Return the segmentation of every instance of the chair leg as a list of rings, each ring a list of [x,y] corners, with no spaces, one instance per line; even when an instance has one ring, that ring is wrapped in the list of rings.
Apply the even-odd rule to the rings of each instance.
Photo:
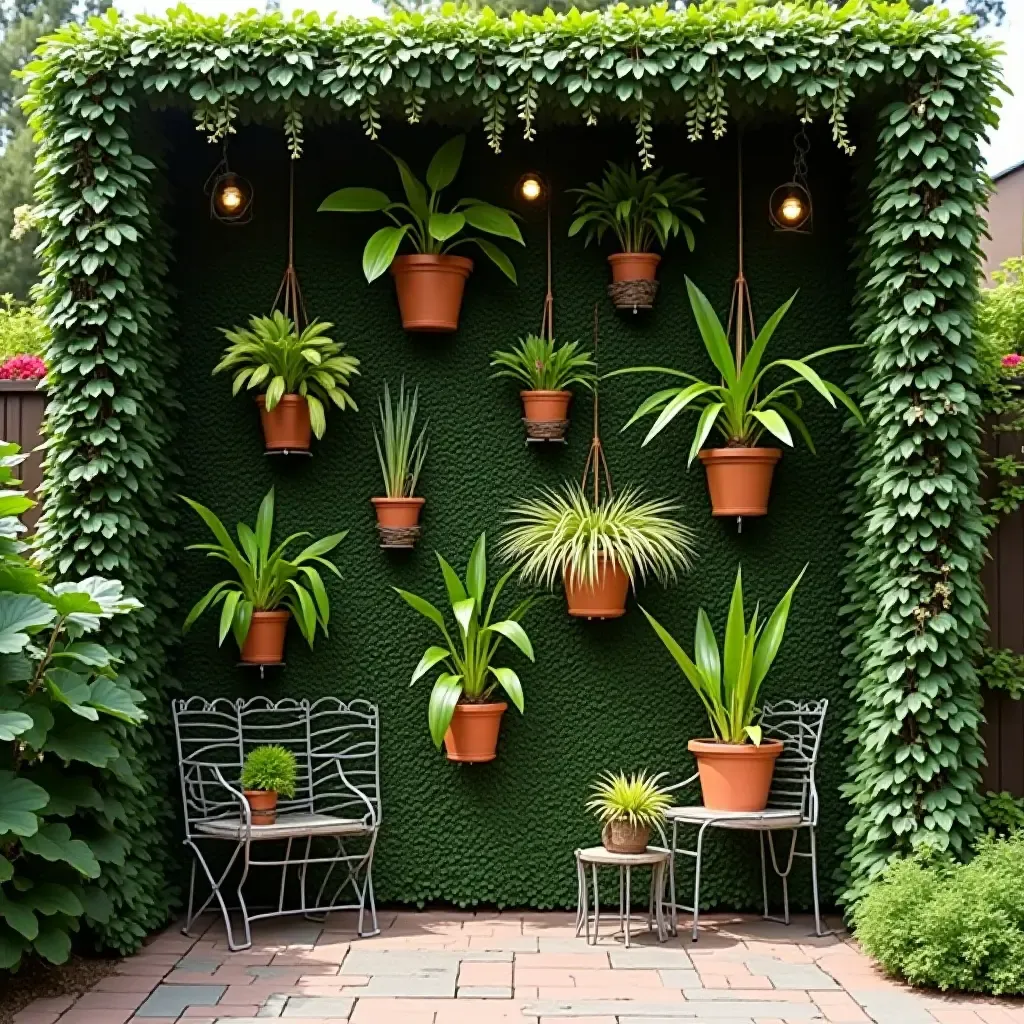
[[[812,878],[812,886],[815,921],[815,934],[819,937],[825,934],[822,927],[820,911],[817,864],[816,831],[812,824],[809,828]]]
[[[675,865],[677,853],[678,822],[673,821],[672,830],[672,838],[669,861],[669,892],[670,896],[669,927],[673,937],[678,936],[678,919],[676,901],[676,884]]]
[[[242,921],[244,938],[244,945],[235,945],[233,936],[229,927],[228,941],[229,947],[233,952],[250,948],[252,944],[251,929],[248,911],[243,892],[243,888],[249,872],[249,846],[245,843],[242,875],[237,886],[237,894]]]
[[[190,930],[195,918],[193,914],[196,874],[196,861],[193,857],[190,867],[190,872],[189,891],[185,922],[181,930],[182,934],[191,938]]]
[[[201,867],[211,888],[210,894],[194,913],[188,924],[189,928],[192,922],[204,913],[207,908],[215,899],[221,911],[229,947],[234,952],[251,946],[251,939],[247,939],[246,945],[238,945],[235,941],[229,909],[224,901],[221,889],[240,853],[245,850],[247,859],[247,850],[242,843],[237,845],[221,875],[215,878],[197,844],[190,839],[186,844],[192,849],[194,856],[193,868],[197,863]],[[248,923],[246,919],[245,924],[246,933],[248,937]],[[246,858],[246,874],[248,869]],[[243,916],[245,912],[243,903]]]
[[[799,830],[795,828],[791,830],[791,841],[785,868],[780,868],[776,854],[772,832],[768,832],[767,837],[772,866],[775,873],[781,880],[783,892],[783,904],[784,912],[781,924],[790,925],[790,915],[788,893],[788,879],[793,866],[796,854],[796,844]],[[766,918],[772,920],[779,920],[774,918],[769,918],[766,912]]]
[[[584,926],[584,917],[587,913],[584,894],[585,884],[581,869],[582,865],[580,859],[580,850],[576,849],[575,854],[576,870],[578,890],[576,928],[576,937],[579,937]]]
[[[698,833],[696,855],[696,864],[692,913],[693,917],[692,924],[692,942],[696,942],[698,938],[699,906],[703,843],[704,835],[708,826],[707,822],[700,826]]]
[[[765,850],[765,834],[763,830],[759,830],[759,839],[760,861],[761,874],[763,898],[763,920],[769,920],[768,895]]]

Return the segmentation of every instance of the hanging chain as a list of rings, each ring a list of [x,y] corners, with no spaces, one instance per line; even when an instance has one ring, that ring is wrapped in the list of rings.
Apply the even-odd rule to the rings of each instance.
[[[586,491],[588,478],[593,473],[593,503],[595,507],[600,503],[601,477],[603,472],[607,496],[610,500],[613,496],[613,488],[611,476],[600,437],[599,416],[599,386],[595,380],[593,410],[593,435],[582,478],[582,488]],[[593,341],[595,374],[597,378],[599,331],[599,306],[595,302],[593,317]]]
[[[293,321],[296,333],[301,334],[308,324],[308,316],[300,284],[294,262],[294,236],[295,160],[289,160],[289,210],[288,233],[288,262],[280,285],[271,308],[274,310],[280,308],[284,315]]]

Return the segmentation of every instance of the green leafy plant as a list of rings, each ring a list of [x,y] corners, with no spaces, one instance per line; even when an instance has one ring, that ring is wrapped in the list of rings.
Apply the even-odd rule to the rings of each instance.
[[[979,681],[989,689],[1006,693],[1011,699],[1019,699],[1024,691],[1024,657],[1009,649],[999,649],[984,647],[978,660],[977,669]]]
[[[385,485],[385,495],[390,498],[413,497],[428,447],[426,423],[414,439],[415,422],[418,408],[418,387],[410,394],[406,392],[404,378],[401,382],[397,402],[393,407],[388,384],[384,383],[384,398],[379,403],[381,422],[381,435],[374,428],[374,437],[377,454]]]
[[[1024,993],[1024,832],[1018,832],[1003,840],[984,835],[978,842],[976,855],[966,864],[928,847],[914,855],[894,861],[881,879],[868,886],[862,899],[853,908],[853,921],[859,944],[889,972],[917,985],[946,990],[1010,995]]]
[[[698,610],[693,661],[662,625],[642,607],[644,614],[704,704],[715,738],[723,743],[740,744],[750,741],[759,746],[762,738],[761,727],[755,724],[759,711],[757,702],[760,689],[782,643],[794,591],[807,570],[805,566],[765,622],[759,624],[756,607],[748,628],[745,618],[741,568],[738,568],[727,617],[723,648],[721,653],[708,616],[702,607]]]
[[[458,236],[469,229],[524,244],[520,230],[509,211],[477,199],[465,198],[457,201],[444,212],[441,208],[441,192],[453,183],[461,165],[465,146],[465,135],[458,135],[443,144],[433,156],[426,171],[426,185],[416,178],[405,161],[386,150],[398,168],[407,201],[393,201],[381,190],[361,187],[343,188],[329,195],[318,208],[322,212],[381,212],[395,225],[379,229],[368,240],[363,253],[363,273],[370,283],[388,270],[404,241],[417,253],[432,255],[448,254],[461,245],[474,244],[515,284],[515,269],[506,254],[494,243],[477,235]]]
[[[496,378],[509,378],[519,381],[529,390],[561,391],[576,385],[591,388],[596,379],[596,366],[589,351],[578,352],[580,342],[559,344],[554,340],[531,334],[510,349],[491,352],[491,367],[500,367],[492,376]]]
[[[358,409],[347,389],[352,376],[358,374],[359,359],[342,353],[343,344],[324,336],[333,324],[313,321],[299,334],[294,322],[276,309],[270,317],[253,316],[247,329],[239,328],[222,330],[229,343],[213,374],[229,370],[234,373],[232,392],[236,396],[243,388],[264,391],[267,411],[274,409],[285,394],[297,394],[305,397],[309,408],[311,426],[316,438],[322,438],[326,429],[325,405],[331,402],[340,409]]]
[[[687,277],[686,281],[691,306],[708,355],[721,376],[723,383],[708,383],[689,373],[665,367],[630,367],[607,374],[654,372],[682,378],[691,383],[658,391],[643,402],[625,426],[624,430],[643,417],[660,412],[642,443],[646,445],[684,411],[700,412],[687,461],[691,464],[713,429],[717,429],[729,447],[756,447],[765,431],[789,446],[794,445],[790,427],[794,428],[814,453],[813,441],[798,411],[802,403],[797,388],[808,384],[834,408],[837,399],[862,423],[861,413],[850,397],[838,386],[823,379],[809,364],[812,360],[857,346],[840,345],[822,349],[799,360],[779,359],[762,366],[768,344],[796,295],[779,307],[756,336],[738,372],[725,330],[704,294]],[[788,374],[786,379],[770,387],[766,378],[771,372]]]
[[[654,827],[664,819],[665,812],[672,802],[670,795],[658,786],[666,773],[650,776],[643,770],[627,777],[624,773],[605,771],[592,788],[593,795],[586,805],[587,809],[593,812],[603,824],[613,821],[623,820],[634,826],[645,827]]]
[[[308,545],[292,558],[285,557],[293,542],[312,536],[307,532],[294,533],[277,546],[272,548],[275,495],[272,487],[260,504],[254,529],[243,523],[237,525],[238,545],[234,542],[221,521],[210,509],[187,497],[182,498],[201,518],[215,538],[215,542],[191,545],[186,549],[206,552],[207,556],[229,564],[236,577],[216,582],[190,611],[182,628],[186,631],[209,608],[220,606],[219,645],[231,631],[240,649],[248,633],[254,611],[267,611],[284,608],[291,612],[308,644],[312,647],[317,629],[327,633],[330,609],[329,598],[320,573],[321,567],[341,578],[338,568],[325,557],[347,534],[348,530],[332,534]]]
[[[14,356],[24,354],[42,356],[50,336],[42,310],[38,307],[19,302],[11,293],[0,295],[0,358],[0,362]]]
[[[997,793],[989,791],[980,804],[981,815],[987,829],[999,836],[1005,836],[1024,828],[1024,799],[1014,797],[1007,790]]]
[[[444,646],[433,645],[427,648],[412,674],[411,685],[440,666],[441,671],[435,681],[428,704],[428,725],[435,747],[440,748],[457,704],[461,701],[476,703],[488,702],[499,686],[520,712],[524,711],[524,696],[520,679],[515,670],[493,664],[503,640],[508,640],[532,662],[534,658],[533,646],[520,621],[536,599],[527,597],[504,618],[494,622],[496,604],[512,573],[508,571],[496,582],[488,601],[486,597],[487,577],[486,536],[482,533],[474,545],[463,582],[448,562],[437,552],[455,627],[450,630],[440,610],[430,602],[405,590],[393,588],[410,607],[429,620],[440,632],[444,640]]]
[[[666,500],[646,499],[638,488],[626,488],[617,495],[604,495],[595,502],[581,485],[570,481],[559,491],[544,487],[536,497],[524,499],[511,509],[506,520],[507,529],[500,543],[500,556],[516,565],[523,581],[552,587],[564,577],[589,583],[599,577],[603,558],[609,558],[623,570],[634,585],[652,576],[663,584],[677,579],[679,573],[690,569],[695,555],[695,534],[674,517],[681,506]]]
[[[664,250],[671,239],[682,233],[689,250],[693,251],[695,243],[693,232],[687,220],[704,221],[698,206],[702,201],[703,190],[691,176],[680,172],[662,179],[661,169],[639,176],[635,166],[625,167],[610,162],[602,180],[570,191],[579,195],[573,221],[568,234],[573,237],[585,229],[585,245],[596,239],[599,244],[609,232],[617,239],[619,251],[630,253],[650,252],[656,246]]]
[[[978,364],[977,378],[980,385],[990,386],[1007,377],[1024,374],[1024,365],[1018,370],[1015,365],[1005,366],[1005,357],[1024,352],[1024,256],[1007,259],[992,275],[992,287],[981,290],[976,306],[974,331]]]
[[[254,748],[245,758],[240,777],[240,783],[244,790],[271,792],[290,798],[294,797],[296,788],[297,766],[296,758],[293,752],[280,745],[268,745]]]

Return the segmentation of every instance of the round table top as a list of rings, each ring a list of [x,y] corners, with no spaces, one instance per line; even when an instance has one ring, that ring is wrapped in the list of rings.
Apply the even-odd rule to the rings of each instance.
[[[670,853],[666,850],[648,847],[645,852],[633,854],[617,853],[607,850],[603,845],[589,848],[577,850],[576,855],[583,862],[601,865],[628,866],[650,866],[659,864],[667,861]]]

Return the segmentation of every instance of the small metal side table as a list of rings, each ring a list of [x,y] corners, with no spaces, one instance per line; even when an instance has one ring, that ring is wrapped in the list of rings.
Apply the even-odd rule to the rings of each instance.
[[[577,937],[585,930],[587,943],[594,946],[597,942],[600,924],[598,868],[607,866],[619,868],[619,926],[624,938],[624,946],[629,949],[631,936],[632,869],[639,867],[650,867],[652,874],[648,910],[648,930],[657,929],[659,941],[664,942],[667,936],[664,908],[664,893],[669,857],[668,851],[649,847],[644,853],[632,854],[613,853],[601,846],[575,850],[578,882],[578,896]],[[591,919],[588,883],[593,885],[593,939],[591,935]]]

